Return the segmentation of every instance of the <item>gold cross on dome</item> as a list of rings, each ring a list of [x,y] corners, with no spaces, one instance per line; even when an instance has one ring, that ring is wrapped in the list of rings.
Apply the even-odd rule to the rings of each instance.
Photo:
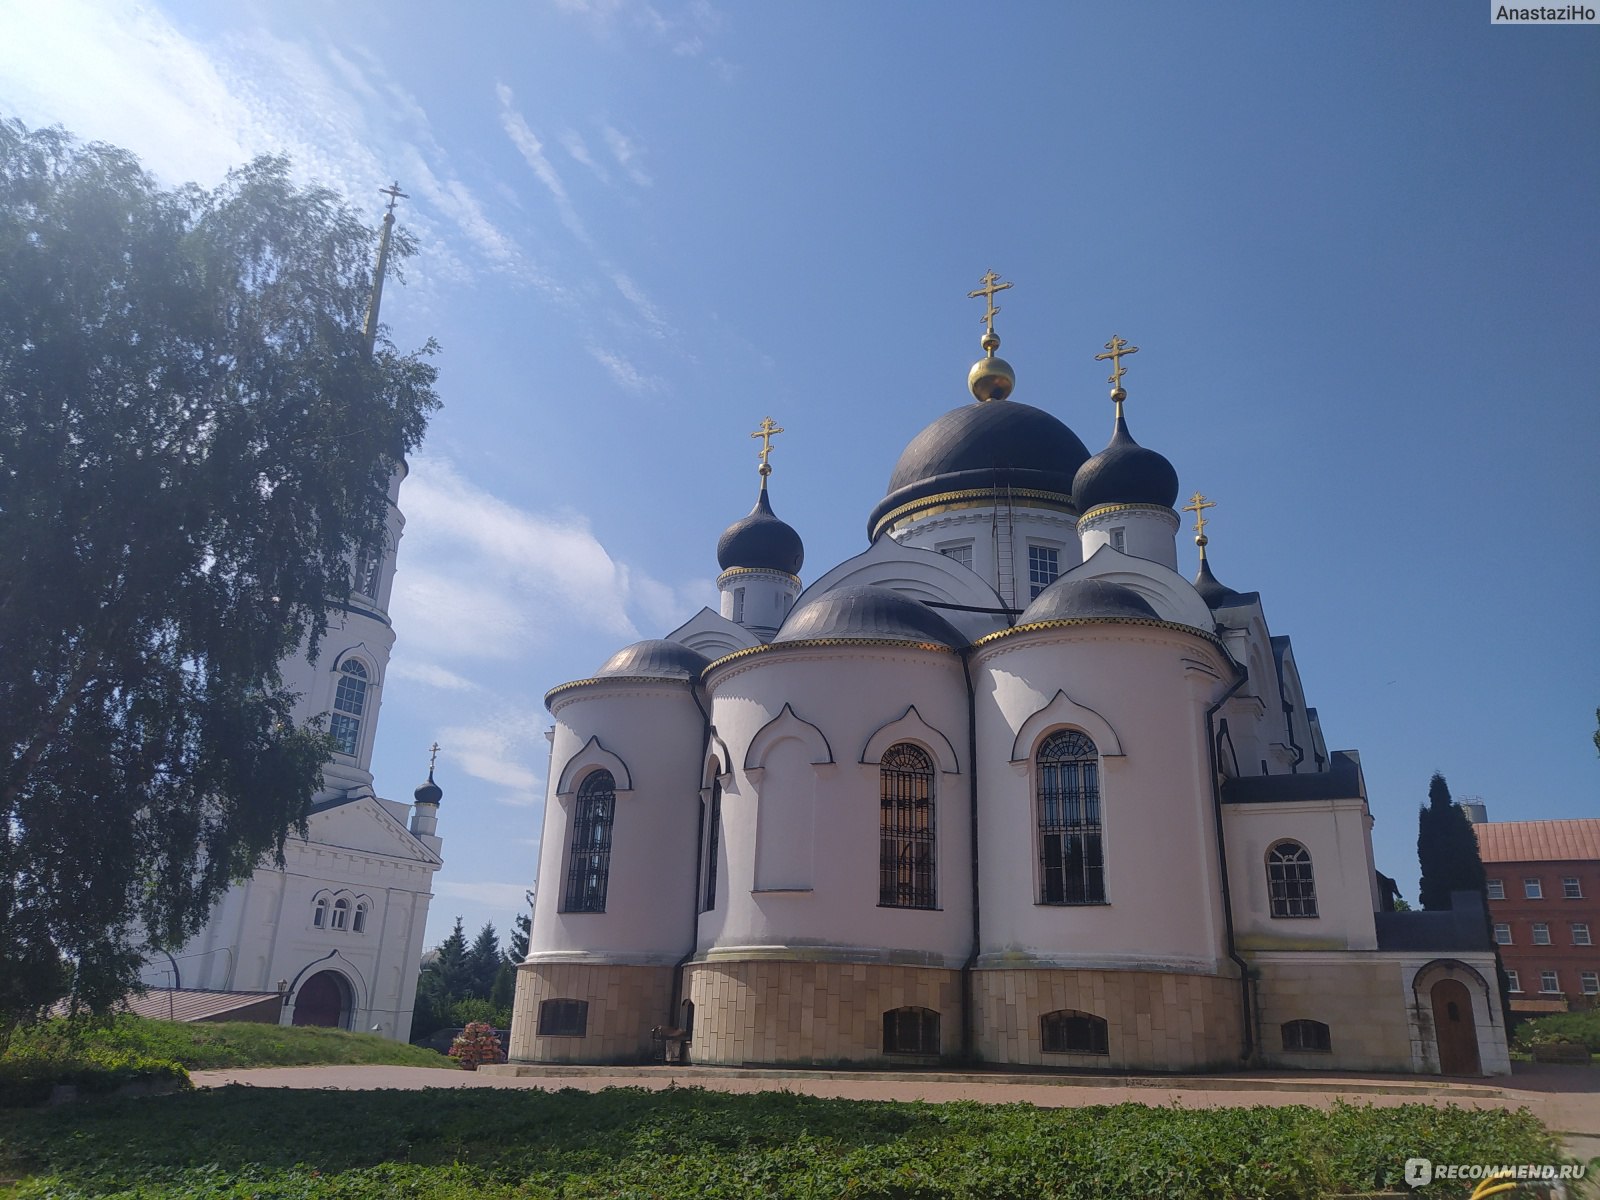
[[[981,279],[982,287],[968,293],[969,298],[985,297],[987,307],[982,319],[986,326],[986,334],[993,335],[993,318],[1002,310],[994,302],[995,293],[1012,288],[1014,284],[1010,282],[999,282],[1000,278],[991,268]]]
[[[751,438],[760,438],[764,442],[759,454],[760,467],[759,472],[762,477],[762,486],[765,487],[766,477],[772,472],[768,460],[771,450],[770,442],[772,437],[785,432],[783,428],[776,425],[770,416],[766,416],[757,431],[750,433]]]
[[[1204,537],[1204,528],[1207,522],[1203,514],[1205,509],[1216,507],[1216,502],[1207,500],[1201,493],[1196,492],[1191,499],[1191,503],[1183,507],[1182,511],[1195,512],[1195,531],[1198,537]]]
[[[1128,344],[1125,340],[1114,334],[1111,340],[1105,344],[1106,353],[1100,353],[1095,356],[1096,361],[1112,360],[1114,369],[1108,379],[1115,390],[1121,390],[1120,380],[1126,370],[1120,366],[1120,357],[1138,352],[1139,348]]]
[[[380,193],[389,197],[387,211],[392,214],[399,199],[409,198],[408,194],[402,192],[399,188],[397,179],[387,188],[379,189]]]
[[[437,755],[442,747],[435,740],[430,747],[430,778],[436,763]]]

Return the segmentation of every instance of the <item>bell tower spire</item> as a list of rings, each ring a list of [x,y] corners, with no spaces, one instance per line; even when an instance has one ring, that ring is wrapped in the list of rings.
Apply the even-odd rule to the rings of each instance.
[[[372,290],[363,326],[363,342],[366,355],[370,357],[374,350],[384,282],[390,248],[392,232],[395,220],[394,211],[398,201],[410,197],[399,189],[398,181],[379,191],[390,198],[383,220]]]

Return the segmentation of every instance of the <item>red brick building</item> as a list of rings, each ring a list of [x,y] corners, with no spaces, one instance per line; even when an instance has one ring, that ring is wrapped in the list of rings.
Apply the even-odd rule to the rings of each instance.
[[[1474,827],[1488,882],[1488,904],[1499,951],[1512,980],[1511,1001],[1513,1011],[1525,1015],[1591,1006],[1600,1001],[1600,834],[1600,818],[1476,823]]]

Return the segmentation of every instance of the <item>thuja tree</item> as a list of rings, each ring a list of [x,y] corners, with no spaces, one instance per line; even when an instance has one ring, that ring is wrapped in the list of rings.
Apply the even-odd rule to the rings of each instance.
[[[162,188],[126,151],[0,122],[0,664],[0,1029],[69,989],[87,1007],[105,1008],[126,990],[145,949],[177,946],[198,929],[221,892],[302,827],[330,745],[320,728],[295,727],[277,663],[291,653],[314,653],[333,602],[350,593],[350,563],[381,546],[387,484],[396,465],[419,441],[436,400],[428,352],[400,353],[383,337],[369,354],[361,327],[371,281],[373,233],[330,191],[294,186],[283,159],[257,159],[213,190]]]
[[[1485,892],[1485,873],[1475,835],[1464,811],[1453,803],[1445,778],[1436,772],[1430,781],[1428,802],[1419,811],[1418,855],[1422,874],[1419,890],[1421,904],[1424,910],[1448,910],[1451,906],[1451,893],[1455,891]]]

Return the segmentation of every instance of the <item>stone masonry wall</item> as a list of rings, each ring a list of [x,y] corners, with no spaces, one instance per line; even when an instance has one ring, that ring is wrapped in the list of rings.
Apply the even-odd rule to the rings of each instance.
[[[518,968],[509,1054],[511,1061],[593,1063],[644,1062],[660,1052],[651,1039],[652,1027],[669,1024],[674,969],[669,966],[626,966],[601,964],[523,963]],[[540,1002],[555,997],[588,1001],[587,1026],[583,1037],[537,1035]]]

